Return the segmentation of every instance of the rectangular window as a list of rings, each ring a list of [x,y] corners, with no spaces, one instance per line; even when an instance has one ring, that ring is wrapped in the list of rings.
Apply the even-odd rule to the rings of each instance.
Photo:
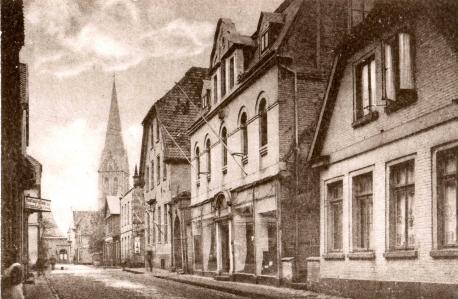
[[[163,181],[166,181],[167,177],[167,169],[165,161],[163,161]]]
[[[161,174],[160,170],[161,170],[160,166],[161,160],[160,161],[160,156],[157,156],[156,164],[157,170],[156,168],[157,184],[158,186],[160,183],[160,178]]]
[[[150,129],[151,137],[151,147],[153,147],[154,142],[155,138],[154,129],[154,121],[151,125]]]
[[[157,143],[160,139],[160,123],[158,119],[156,118],[156,141]]]
[[[438,194],[438,240],[441,247],[458,247],[457,235],[458,231],[458,224],[457,211],[458,205],[457,201],[458,195],[458,171],[458,147],[454,147],[454,148],[442,151],[437,154],[437,178],[438,186],[437,190]]]
[[[157,239],[158,243],[161,243],[162,239],[162,221],[161,208],[159,205],[158,210],[158,217],[157,222],[158,234]]]
[[[220,82],[221,90],[221,97],[224,97],[226,93],[226,62],[227,61],[223,60],[221,62],[221,84]]]
[[[269,42],[269,31],[267,31],[263,33],[261,37],[261,53],[262,53],[268,48]]]
[[[215,104],[218,102],[218,76],[216,73],[213,78],[213,100]]]
[[[356,72],[356,81],[357,87],[355,114],[355,119],[359,119],[371,113],[371,106],[375,104],[376,94],[376,77],[375,60],[374,55],[362,61],[357,67]]]
[[[151,189],[154,189],[154,158],[151,162]]]
[[[167,214],[168,209],[167,205],[164,205],[164,243],[167,243],[168,241],[168,212]]]
[[[235,79],[234,64],[234,56],[232,56],[229,61],[229,86],[231,90],[234,86]]]
[[[390,249],[413,249],[415,244],[414,225],[414,216],[413,212],[415,191],[414,170],[414,160],[410,160],[390,167],[390,207],[389,211],[390,215]]]
[[[149,168],[147,165],[145,173],[145,186],[147,191],[149,188],[149,179],[150,181],[149,174],[150,174],[149,172]]]
[[[154,245],[156,242],[156,212],[155,207],[153,207],[152,211],[151,215],[152,213],[152,241]]]
[[[397,34],[394,38],[385,42],[384,47],[384,75],[385,79],[384,90],[384,97],[392,102],[387,103],[391,108],[397,107],[401,104],[407,104],[415,100],[416,98],[414,91],[415,87],[414,78],[414,70],[412,38],[409,33],[402,32]],[[399,103],[390,103],[396,101]]]
[[[373,196],[372,177],[372,173],[354,176],[352,185],[353,195],[353,205],[352,209],[353,225],[353,249],[360,250],[368,250],[371,246],[372,224],[372,200]]]
[[[150,244],[151,243],[150,228],[150,215],[148,212],[146,215],[147,233],[146,231],[147,237],[147,244]]]
[[[327,216],[328,220],[328,251],[342,251],[343,247],[342,246],[343,242],[342,229],[343,199],[343,181],[336,181],[338,182],[331,183],[327,185],[327,202],[328,212]]]

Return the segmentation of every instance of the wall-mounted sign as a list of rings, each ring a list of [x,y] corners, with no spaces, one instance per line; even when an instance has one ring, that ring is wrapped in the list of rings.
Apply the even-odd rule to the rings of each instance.
[[[51,201],[46,199],[31,197],[29,196],[25,196],[25,209],[33,211],[51,212]]]

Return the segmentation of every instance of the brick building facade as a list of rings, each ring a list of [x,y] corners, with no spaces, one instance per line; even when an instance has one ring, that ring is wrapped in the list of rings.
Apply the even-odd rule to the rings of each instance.
[[[184,262],[181,254],[174,255],[175,249],[185,253],[183,246],[186,233],[180,230],[181,224],[187,221],[182,218],[185,214],[177,212],[180,208],[176,205],[174,199],[182,193],[190,190],[190,165],[189,161],[190,145],[189,138],[186,134],[186,129],[197,116],[198,110],[195,105],[199,105],[202,82],[206,75],[207,70],[203,68],[191,67],[180,81],[163,96],[153,104],[143,121],[143,132],[140,165],[140,175],[143,180],[144,199],[147,204],[145,218],[146,267],[150,259],[155,267],[174,270],[179,263],[180,270]],[[175,258],[179,259],[177,264]],[[178,227],[175,230],[175,223]]]
[[[295,281],[305,278],[306,258],[318,254],[319,234],[318,177],[307,168],[299,169],[296,162],[305,159],[312,137],[333,55],[332,50],[346,28],[346,1],[284,1],[273,13],[265,12],[261,13],[256,32],[250,36],[240,35],[230,19],[220,19],[217,24],[210,61],[209,81],[205,82],[202,94],[202,115],[190,127],[193,169],[191,176],[191,202],[193,261],[194,273],[262,283],[278,283],[282,281]]]
[[[320,289],[337,294],[354,297],[422,297],[451,298],[457,295],[457,211],[458,115],[458,74],[456,29],[449,26],[458,11],[456,3],[444,1],[436,3],[401,1],[397,3],[378,3],[364,21],[352,29],[352,35],[339,47],[309,159],[320,170],[321,208]]]

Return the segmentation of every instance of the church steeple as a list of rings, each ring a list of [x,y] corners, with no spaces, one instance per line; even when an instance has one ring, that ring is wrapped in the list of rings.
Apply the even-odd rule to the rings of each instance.
[[[98,199],[99,209],[102,209],[107,195],[117,196],[117,195],[126,193],[129,188],[129,170],[128,159],[122,136],[122,129],[118,104],[116,85],[115,77],[113,74],[113,83],[110,107],[104,146],[101,158],[98,172],[99,174],[99,197]]]

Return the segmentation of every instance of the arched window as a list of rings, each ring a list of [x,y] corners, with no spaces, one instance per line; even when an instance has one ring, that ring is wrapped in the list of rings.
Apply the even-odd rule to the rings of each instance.
[[[223,167],[226,167],[227,165],[227,130],[224,126],[221,131],[222,149],[222,155]]]
[[[196,175],[198,181],[200,177],[200,151],[199,147],[196,147],[195,152],[196,168]]]
[[[241,146],[242,154],[245,156],[247,156],[248,152],[248,140],[247,121],[247,116],[246,112],[243,112],[240,118],[240,122],[241,140]]]
[[[266,101],[263,97],[260,102],[259,107],[259,121],[260,127],[259,125],[260,135],[260,146],[264,146],[267,145],[268,141],[268,137],[267,118],[267,108]]]
[[[211,144],[210,139],[207,139],[206,142],[205,147],[206,145],[207,166],[207,176],[208,180],[211,180]]]

